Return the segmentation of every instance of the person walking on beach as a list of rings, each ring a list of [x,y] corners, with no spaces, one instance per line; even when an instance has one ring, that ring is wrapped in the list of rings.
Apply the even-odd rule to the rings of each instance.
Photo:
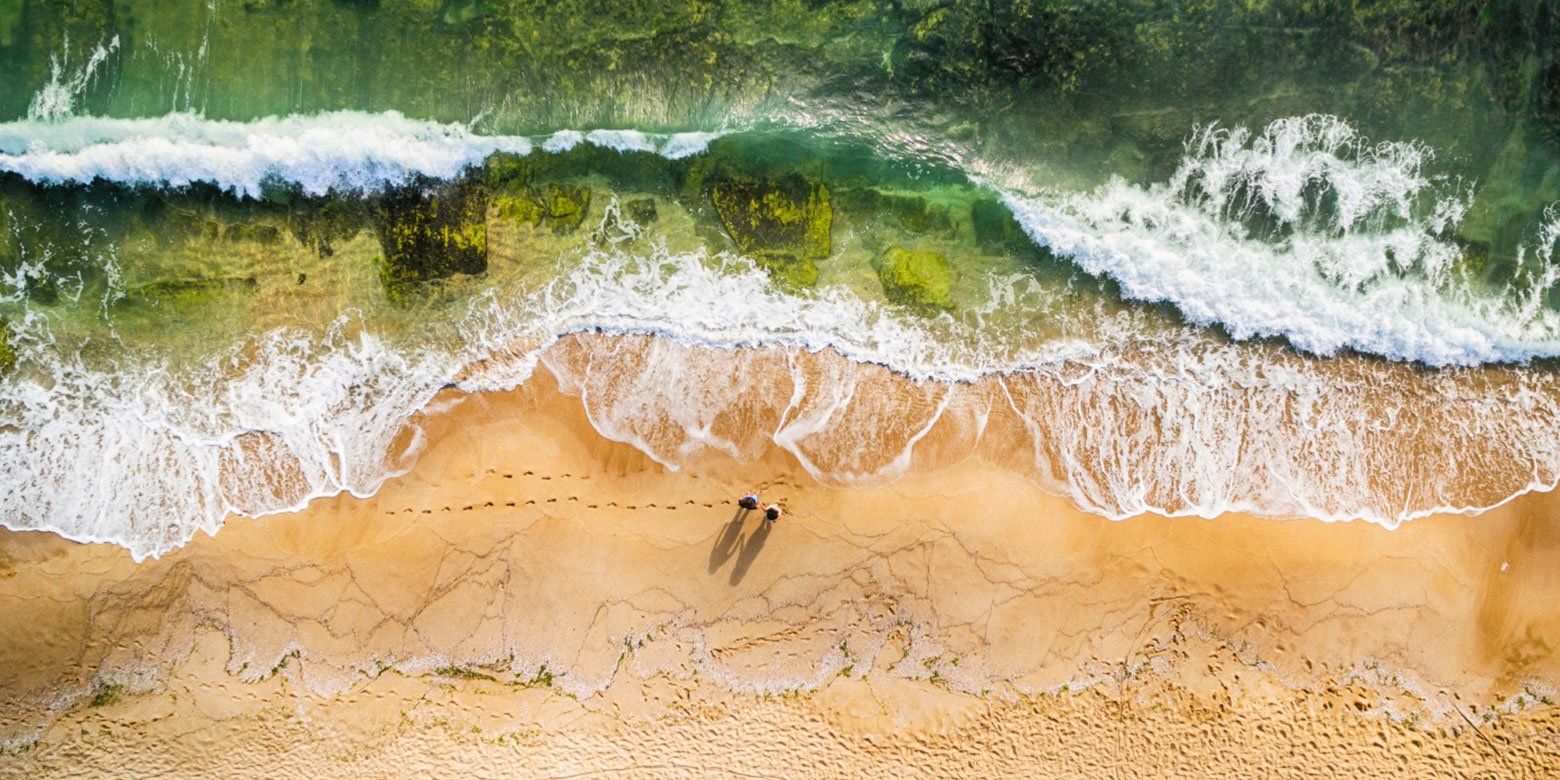
[[[755,494],[745,494],[738,500],[738,505],[741,509],[749,511],[756,510],[759,506],[759,497]]]
[[[783,513],[783,508],[777,503],[769,505],[765,510],[765,521],[771,525],[773,525]]]

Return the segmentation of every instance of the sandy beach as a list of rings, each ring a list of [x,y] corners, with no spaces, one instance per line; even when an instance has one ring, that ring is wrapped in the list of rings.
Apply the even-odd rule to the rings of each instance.
[[[1528,495],[1479,516],[1432,516],[1389,531],[1375,525],[1246,517],[1105,519],[1081,511],[985,457],[946,458],[879,485],[821,485],[779,447],[745,460],[707,453],[676,472],[596,431],[577,392],[544,369],[514,392],[441,395],[421,417],[426,446],[412,469],[366,500],[343,495],[286,515],[231,519],[219,533],[138,565],[123,548],[6,531],[0,541],[0,677],[1,777],[404,777],[462,769],[467,776],[1264,776],[1544,776],[1560,770],[1560,713],[1551,702],[1560,671],[1560,522],[1553,494]],[[775,526],[735,515],[734,499],[753,486],[789,509]]]

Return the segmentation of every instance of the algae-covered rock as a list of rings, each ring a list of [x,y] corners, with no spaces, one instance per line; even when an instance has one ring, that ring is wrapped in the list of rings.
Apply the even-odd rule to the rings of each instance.
[[[1548,64],[1540,73],[1536,80],[1535,113],[1540,134],[1545,137],[1556,147],[1560,147],[1560,54],[1556,59]]]
[[[376,205],[377,227],[384,254],[381,267],[381,282],[393,299],[405,294],[413,283],[448,277],[456,273],[479,274],[487,269],[487,232],[485,219],[489,196],[484,189],[461,182],[429,192],[408,188],[385,194]]]
[[[784,288],[795,289],[811,288],[816,284],[819,273],[816,263],[809,258],[797,258],[791,255],[779,254],[771,254],[757,258],[758,265],[766,271],[775,282]]]
[[[926,310],[952,309],[952,290],[954,271],[946,257],[936,251],[913,251],[892,246],[877,263],[877,272],[886,296],[894,303]]]
[[[719,180],[711,185],[710,197],[723,227],[742,252],[754,259],[781,283],[805,287],[816,283],[817,269],[814,261],[829,256],[831,249],[832,210],[829,190],[823,185],[795,175],[772,181]]]
[[[333,256],[335,244],[351,240],[364,228],[368,220],[367,215],[361,204],[343,197],[323,197],[319,198],[301,198],[291,205],[287,220],[289,231],[300,243],[324,257]]]
[[[636,224],[642,227],[654,222],[658,217],[656,202],[650,198],[641,198],[628,201],[624,207],[625,215]]]
[[[550,184],[539,192],[542,211],[542,220],[556,232],[569,232],[578,228],[588,215],[591,199],[591,191],[586,187],[554,184]]]
[[[15,367],[18,359],[11,341],[11,330],[8,322],[0,319],[0,375],[5,374]]]
[[[446,0],[440,11],[440,19],[444,24],[453,26],[496,15],[502,11],[500,4],[491,0]]]
[[[988,251],[1014,248],[1030,242],[1022,227],[1010,210],[998,200],[993,198],[984,198],[974,202],[971,206],[970,215],[973,231],[977,241]]]
[[[503,193],[496,195],[494,201],[500,217],[539,226],[547,226],[557,233],[569,233],[579,228],[589,214],[592,192],[585,187],[552,183],[542,187],[527,187],[516,193]]]
[[[249,242],[263,244],[273,244],[281,239],[281,230],[273,225],[254,223],[228,224],[222,234],[224,240],[232,242]]]
[[[130,286],[123,301],[127,304],[152,306],[161,309],[177,311],[189,311],[211,306],[220,300],[223,295],[235,293],[252,293],[258,286],[258,279],[253,276],[233,276],[229,277],[192,277],[165,279]]]
[[[488,156],[484,161],[481,171],[482,181],[495,191],[510,185],[523,185],[528,182],[531,176],[531,162],[524,156],[506,152],[498,152]]]
[[[925,197],[913,195],[902,195],[885,193],[873,188],[856,188],[840,193],[840,206],[847,212],[861,212],[872,216],[881,215],[892,217],[905,231],[915,234],[952,231],[953,225],[946,207],[936,206]]]

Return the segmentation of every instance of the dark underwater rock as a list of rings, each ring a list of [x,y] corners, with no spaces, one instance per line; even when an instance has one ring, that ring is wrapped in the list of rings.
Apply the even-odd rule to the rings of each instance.
[[[816,283],[818,273],[815,261],[831,255],[832,209],[828,187],[797,176],[789,176],[775,180],[719,180],[710,185],[710,198],[721,223],[740,251],[752,258],[778,281],[793,287],[809,287]]]
[[[994,198],[982,198],[971,205],[970,216],[973,229],[977,241],[986,251],[1002,251],[1024,246],[1031,243],[1021,225],[1008,208],[1000,201]]]
[[[947,208],[935,206],[925,197],[884,193],[872,188],[855,188],[841,193],[839,199],[841,208],[850,212],[887,216],[895,220],[900,227],[912,234],[951,231],[953,227]]]
[[[361,203],[338,197],[300,198],[290,208],[287,221],[288,229],[301,244],[324,257],[334,255],[334,245],[353,239],[366,225],[368,217]]]
[[[489,0],[446,0],[440,11],[440,19],[442,23],[453,26],[498,14],[502,10],[499,3]]]
[[[5,374],[15,367],[18,360],[14,348],[11,343],[11,329],[9,323],[4,320],[0,320],[0,375]]]
[[[589,214],[592,194],[587,187],[553,183],[543,186],[525,187],[518,192],[497,194],[494,198],[500,217],[539,226],[547,226],[557,233],[569,233],[579,228]]]
[[[643,227],[653,223],[658,217],[656,202],[649,198],[629,200],[624,207],[625,215],[635,223]]]
[[[458,183],[427,192],[417,188],[408,188],[385,194],[376,205],[377,228],[384,254],[381,267],[381,280],[387,292],[394,298],[405,294],[412,284],[462,274],[479,274],[486,270],[488,252],[486,218],[488,195],[485,189],[466,183]]]
[[[822,259],[831,253],[832,210],[829,190],[823,185],[795,175],[775,180],[746,181],[738,180],[722,180],[711,184],[711,200],[726,232],[743,252],[753,255],[782,253],[808,259]]]

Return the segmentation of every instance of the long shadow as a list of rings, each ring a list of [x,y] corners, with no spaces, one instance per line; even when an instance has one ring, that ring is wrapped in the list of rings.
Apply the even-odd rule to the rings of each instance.
[[[740,583],[765,544],[772,528],[772,523],[761,521],[758,528],[748,537],[742,548],[729,580],[729,584],[734,586]]]
[[[709,560],[708,573],[712,574],[732,556],[737,550],[742,526],[750,511],[739,507],[731,520],[718,538],[710,553]]]

